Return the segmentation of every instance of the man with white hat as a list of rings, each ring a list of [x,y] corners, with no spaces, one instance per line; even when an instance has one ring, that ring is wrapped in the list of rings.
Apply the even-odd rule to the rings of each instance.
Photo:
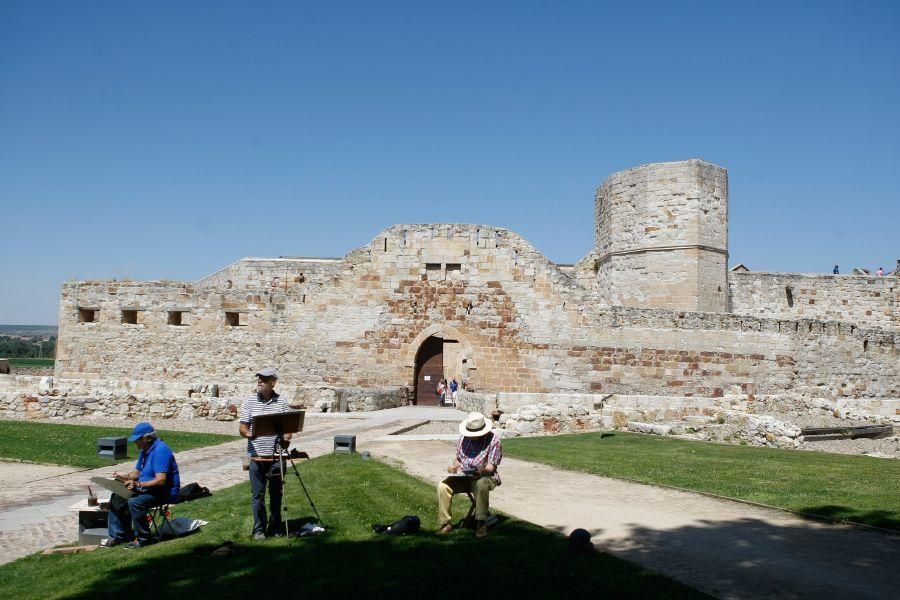
[[[252,533],[253,539],[261,540],[270,535],[283,535],[283,525],[281,511],[283,484],[279,460],[284,460],[274,456],[275,452],[276,435],[256,436],[251,427],[253,417],[289,411],[288,401],[273,391],[278,377],[274,368],[266,367],[257,372],[257,394],[245,400],[241,405],[239,434],[248,439],[247,450],[250,459],[249,474],[251,485],[251,500],[254,523]],[[288,448],[292,434],[286,432],[282,438],[282,448]],[[270,512],[267,519],[265,499],[267,485],[269,490]]]
[[[489,512],[489,493],[501,483],[497,468],[502,458],[502,450],[500,437],[491,431],[493,422],[480,413],[474,412],[459,424],[460,439],[457,444],[456,457],[448,468],[449,473],[467,475],[475,500],[476,538],[483,538],[487,536],[486,520]],[[453,487],[442,481],[438,486],[438,493],[440,534],[449,534],[453,529],[451,522],[451,502],[455,492]]]

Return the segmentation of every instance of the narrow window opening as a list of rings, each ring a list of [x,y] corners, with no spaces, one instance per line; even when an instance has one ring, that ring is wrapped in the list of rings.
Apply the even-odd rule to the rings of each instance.
[[[237,312],[226,312],[225,315],[226,321],[226,325],[230,327],[235,327],[244,326],[245,324],[241,322],[241,313]]]
[[[405,247],[407,244],[407,230],[403,230],[402,235],[402,245]]]
[[[138,324],[138,310],[122,310],[122,317],[121,321],[125,324]]]
[[[387,252],[388,240],[386,236],[383,241],[383,251],[386,252]]]
[[[447,272],[460,272],[461,270],[461,264],[459,263],[447,263],[446,268]]]
[[[869,342],[868,340],[864,340],[863,343],[863,348],[864,352],[867,352],[869,347]]]
[[[168,311],[168,324],[175,326],[182,326],[187,325],[185,321],[184,316],[187,311]]]
[[[301,302],[304,303],[306,302],[306,296],[304,293],[302,296]]]
[[[97,322],[97,310],[95,309],[80,308],[78,311],[78,322],[83,323],[88,323]]]
[[[794,303],[794,299],[793,297],[792,290],[790,287],[786,287],[785,290],[788,307],[793,307]]]

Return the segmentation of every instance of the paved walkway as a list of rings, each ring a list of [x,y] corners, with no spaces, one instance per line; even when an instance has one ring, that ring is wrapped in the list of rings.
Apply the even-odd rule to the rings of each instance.
[[[58,545],[77,541],[77,514],[67,509],[87,496],[87,486],[92,476],[110,476],[114,470],[132,470],[134,460],[93,470],[17,463],[0,463],[0,564]],[[340,434],[355,434],[359,445],[397,430],[428,420],[460,421],[463,415],[457,410],[403,407],[396,409],[366,413],[308,414],[305,427],[294,446],[307,452],[313,457],[333,451],[333,436]],[[178,453],[177,457],[182,483],[198,482],[214,491],[246,481],[248,477],[241,467],[241,458],[247,443],[244,439],[229,443]]]
[[[502,464],[503,483],[491,496],[492,506],[504,512],[565,534],[578,527],[590,531],[598,548],[665,574],[720,598],[897,598],[900,588],[900,536],[801,519],[791,514],[693,494],[556,469],[507,457]],[[366,446],[374,455],[392,460],[414,475],[435,483],[444,478],[447,463],[454,453],[451,442],[399,442],[382,439]]]

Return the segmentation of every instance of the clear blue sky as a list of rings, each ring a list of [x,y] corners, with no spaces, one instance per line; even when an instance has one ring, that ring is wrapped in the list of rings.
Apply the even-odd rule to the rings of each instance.
[[[728,168],[730,176],[730,260],[758,270],[827,272],[832,265],[892,268],[900,253],[900,2],[465,2],[58,2],[7,0],[0,10],[0,323],[55,324],[60,284],[68,278],[197,279],[245,256],[342,256],[394,223],[465,222],[510,227],[556,262],[575,262],[592,248],[593,191],[610,173],[644,163],[701,158]]]

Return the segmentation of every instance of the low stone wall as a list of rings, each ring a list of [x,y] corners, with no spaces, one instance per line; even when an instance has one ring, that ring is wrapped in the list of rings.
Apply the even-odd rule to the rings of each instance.
[[[236,389],[224,390],[215,385],[115,380],[61,379],[48,376],[43,377],[15,375],[0,376],[0,414],[7,418],[48,419],[62,419],[90,416],[94,417],[177,418],[206,418],[220,420],[234,420],[242,397]]]
[[[463,390],[459,390],[457,397],[456,404],[457,409],[464,412],[479,412],[489,417],[494,411],[498,410],[498,405],[497,394],[472,392]]]
[[[220,420],[233,420],[237,418],[242,401],[256,392],[253,384],[241,386],[201,383],[160,382],[111,379],[75,379],[21,375],[0,375],[0,415],[6,418],[61,419],[80,417],[153,418],[202,418]],[[371,389],[286,386],[277,390],[292,407],[323,411],[367,411],[401,406],[409,401],[409,390],[405,387]]]

